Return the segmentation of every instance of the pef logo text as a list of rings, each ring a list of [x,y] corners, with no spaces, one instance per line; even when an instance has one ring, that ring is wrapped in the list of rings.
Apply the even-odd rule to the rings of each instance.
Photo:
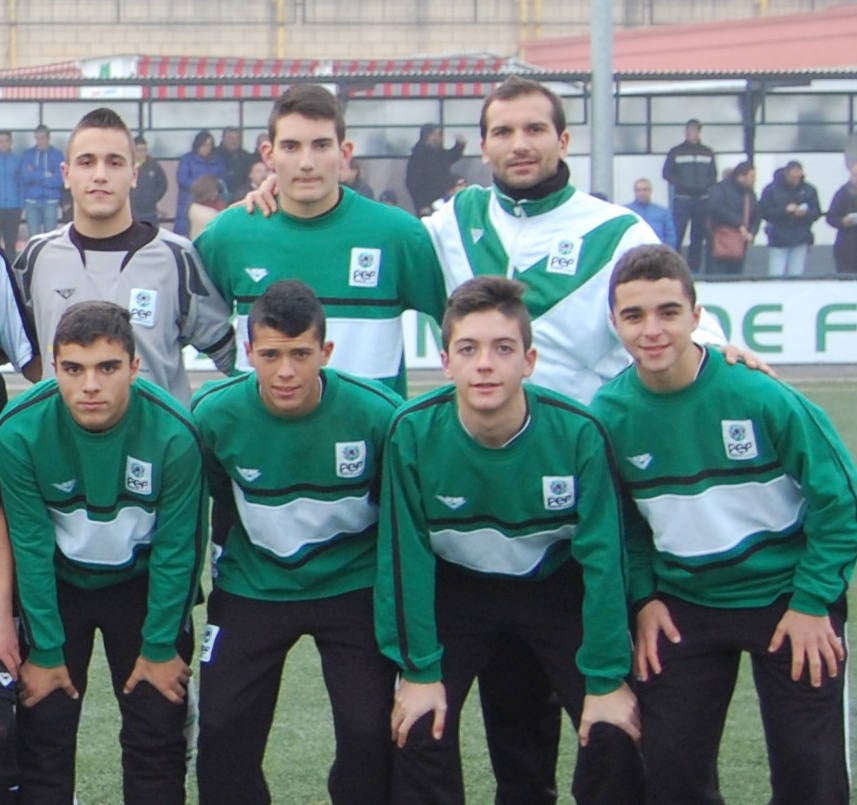
[[[575,487],[574,476],[542,476],[543,501],[545,509],[554,511],[572,508],[575,503]]]
[[[377,287],[379,282],[381,262],[381,249],[356,247],[351,249],[351,253],[349,269],[349,287]]]
[[[752,420],[721,420],[721,426],[723,442],[727,458],[731,460],[748,460],[758,457],[758,449]]]
[[[354,442],[337,442],[335,446],[336,476],[342,478],[353,478],[361,476],[364,472],[366,467],[366,444],[364,440]]]

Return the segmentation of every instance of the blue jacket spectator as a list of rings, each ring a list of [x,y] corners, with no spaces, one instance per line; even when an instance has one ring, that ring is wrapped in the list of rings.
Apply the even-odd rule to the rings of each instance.
[[[651,202],[652,188],[651,181],[642,177],[635,182],[634,189],[635,200],[625,206],[637,214],[650,225],[662,243],[674,249],[677,248],[676,232],[672,213],[665,207]]]
[[[188,237],[189,231],[189,224],[187,216],[187,211],[191,201],[191,187],[196,180],[202,176],[211,175],[221,181],[225,181],[226,169],[222,160],[215,152],[214,139],[212,134],[206,130],[201,130],[194,138],[192,145],[192,151],[181,157],[177,170],[178,195],[176,215],[174,229],[175,233]]]
[[[12,133],[8,130],[0,130],[0,239],[7,255],[10,259],[14,259],[16,252],[17,233],[21,215],[22,201],[20,178],[20,157],[11,152],[12,140]]]
[[[40,125],[34,130],[35,146],[23,152],[21,159],[21,178],[22,190],[26,211],[27,223],[30,236],[52,230],[56,227],[58,219],[58,211],[63,185],[61,166],[64,158],[60,150],[50,145],[50,131],[46,126]]]

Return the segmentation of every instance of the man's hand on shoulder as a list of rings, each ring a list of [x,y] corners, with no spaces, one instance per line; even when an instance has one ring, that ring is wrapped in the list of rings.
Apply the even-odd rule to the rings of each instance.
[[[443,736],[447,706],[445,687],[442,682],[420,683],[401,680],[394,696],[394,704],[391,716],[391,737],[400,749],[405,746],[410,729],[421,717],[430,712],[435,714],[431,733],[437,741]]]
[[[191,674],[191,670],[181,657],[177,655],[170,660],[163,662],[156,662],[148,660],[141,656],[137,660],[134,668],[124,686],[123,693],[130,694],[140,682],[145,681],[151,685],[169,701],[175,704],[179,704],[185,699],[187,686]]]
[[[761,371],[766,374],[772,377],[777,377],[776,373],[770,365],[760,359],[756,354],[749,350],[743,349],[731,344],[728,344],[717,347],[723,354],[728,364],[734,365],[740,362],[745,364],[748,368]]]
[[[258,188],[247,193],[243,200],[236,201],[230,206],[243,206],[247,214],[253,214],[257,207],[265,217],[269,217],[278,210],[277,196],[278,190],[278,183],[276,174],[270,174]]]
[[[66,665],[49,668],[38,666],[26,661],[21,665],[18,688],[21,704],[26,707],[33,707],[56,690],[63,690],[70,698],[75,700],[79,698],[79,694],[72,682]]]

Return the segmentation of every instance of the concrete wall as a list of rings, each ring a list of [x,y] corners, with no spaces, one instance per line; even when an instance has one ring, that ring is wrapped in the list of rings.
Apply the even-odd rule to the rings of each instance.
[[[489,51],[503,56],[526,55],[527,40],[586,33],[589,19],[590,0],[303,0],[150,0],[0,0],[0,68],[29,66],[74,59],[130,54],[278,58],[387,58],[411,55]],[[612,3],[614,23],[617,27],[757,16],[765,5],[770,14],[812,10],[829,5],[835,0],[782,0],[764,5],[754,0],[726,0],[688,3],[684,0],[624,0]]]

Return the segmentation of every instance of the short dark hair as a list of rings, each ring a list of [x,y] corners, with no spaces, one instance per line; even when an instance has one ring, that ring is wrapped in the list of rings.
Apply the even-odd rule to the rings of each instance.
[[[254,302],[249,313],[247,325],[248,339],[252,345],[255,327],[268,327],[291,337],[295,337],[312,328],[318,337],[319,343],[324,343],[326,332],[326,318],[324,309],[316,294],[310,286],[298,280],[281,280],[272,284]]]
[[[702,124],[699,119],[693,118],[688,119],[685,125],[685,128],[688,128],[692,126],[697,128],[701,130],[702,128]]]
[[[133,140],[135,145],[147,145],[147,141],[143,135],[136,135]]]
[[[235,133],[240,134],[241,132],[239,127],[232,125],[222,128],[221,138],[230,133]]]
[[[330,120],[334,122],[337,139],[341,143],[345,138],[345,122],[342,107],[338,99],[324,87],[314,84],[298,84],[291,87],[276,100],[268,121],[268,134],[271,144],[275,143],[277,121],[281,118],[293,114],[298,114],[311,120]]]
[[[214,138],[212,134],[209,130],[205,129],[197,132],[193,139],[191,149],[195,154],[204,143],[210,140],[213,147],[214,143]]]
[[[530,316],[523,299],[525,287],[522,283],[494,275],[481,275],[461,284],[448,298],[441,328],[442,344],[445,351],[449,349],[454,324],[471,313],[496,310],[509,318],[517,320],[525,350],[532,346],[532,330]]]
[[[50,130],[45,124],[41,123],[34,128],[34,133],[45,133],[50,134]]]
[[[750,160],[745,160],[738,163],[733,169],[729,177],[734,180],[740,177],[748,174],[756,168]]]
[[[128,309],[114,303],[100,300],[90,300],[73,304],[65,310],[60,319],[54,334],[53,345],[54,356],[58,353],[60,346],[67,344],[77,344],[85,347],[102,338],[121,344],[129,356],[129,360],[133,360],[135,355],[135,344],[133,330]]]
[[[70,135],[66,147],[66,157],[68,158],[71,152],[71,146],[76,135],[82,130],[91,129],[118,130],[127,136],[129,148],[129,154],[133,156],[133,137],[121,117],[114,110],[104,107],[93,110],[84,115],[75,126]]]
[[[619,285],[640,279],[654,281],[665,278],[678,280],[692,307],[696,305],[696,294],[692,274],[685,260],[673,249],[664,245],[649,244],[635,247],[626,252],[617,263],[612,273],[609,285],[609,304],[612,311],[616,300],[616,289]]]
[[[785,170],[788,171],[796,168],[803,171],[803,166],[801,162],[797,160],[789,160],[785,166]]]
[[[7,136],[11,138],[13,137],[11,130],[5,129],[0,129],[0,136]]]
[[[482,107],[479,121],[481,137],[484,141],[487,133],[487,116],[490,105],[495,101],[508,101],[524,95],[540,94],[549,100],[552,108],[552,120],[558,135],[562,134],[567,126],[565,111],[561,99],[554,93],[538,82],[513,75],[508,78],[494,90],[485,100]]]

